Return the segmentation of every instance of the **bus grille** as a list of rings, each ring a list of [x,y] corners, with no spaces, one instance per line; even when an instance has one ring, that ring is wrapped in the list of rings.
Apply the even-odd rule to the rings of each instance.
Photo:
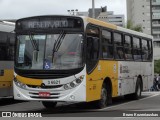
[[[33,85],[27,85],[29,88],[33,88],[46,89],[51,89],[60,88],[64,85],[60,85],[50,86],[43,86],[43,88],[41,86]]]

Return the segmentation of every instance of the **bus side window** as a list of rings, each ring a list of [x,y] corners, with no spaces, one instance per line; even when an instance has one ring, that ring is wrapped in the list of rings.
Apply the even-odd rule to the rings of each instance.
[[[132,52],[132,47],[131,43],[132,45],[131,38],[131,37],[127,35],[125,35],[124,40],[124,52],[125,56],[124,54],[126,60],[132,60],[133,59]]]
[[[153,56],[152,45],[152,41],[150,39],[148,42],[149,51],[148,55],[149,53],[148,58],[147,60],[151,61],[153,58]]]
[[[139,38],[133,37],[133,56],[135,61],[141,61],[142,60],[141,53],[140,40]]]
[[[124,59],[124,51],[123,46],[122,35],[118,33],[114,33],[114,44],[115,58],[118,59]]]
[[[142,57],[143,61],[147,61],[149,56],[149,50],[148,41],[143,39],[142,40]]]
[[[14,57],[13,59],[14,55],[14,34],[13,33],[1,32],[0,33],[0,37],[1,35],[0,40],[0,60],[2,60],[13,61]]]
[[[111,35],[111,32],[106,30],[102,30],[102,58],[105,59],[109,59],[113,58],[113,43]]]

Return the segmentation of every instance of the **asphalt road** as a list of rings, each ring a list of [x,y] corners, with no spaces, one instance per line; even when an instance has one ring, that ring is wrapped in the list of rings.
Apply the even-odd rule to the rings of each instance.
[[[51,110],[49,110],[45,109],[41,103],[42,102],[34,101],[28,102],[14,101],[10,99],[10,100],[5,99],[1,99],[0,106],[0,112],[7,111],[11,112],[16,111],[23,113],[41,113],[43,117],[49,117],[48,119],[50,119],[50,117],[74,117],[101,117],[101,119],[104,117],[111,117],[116,119],[118,118],[122,118],[131,117],[133,116],[123,116],[124,113],[128,115],[132,114],[133,113],[144,113],[144,112],[148,113],[152,113],[156,114],[158,110],[159,111],[160,111],[160,92],[143,92],[142,94],[142,98],[138,100],[127,100],[122,97],[114,98],[113,100],[113,104],[105,108],[101,109],[95,109],[89,104],[82,103],[78,104],[63,103],[59,103],[57,107]],[[159,113],[159,117],[160,116],[160,112],[157,113]]]

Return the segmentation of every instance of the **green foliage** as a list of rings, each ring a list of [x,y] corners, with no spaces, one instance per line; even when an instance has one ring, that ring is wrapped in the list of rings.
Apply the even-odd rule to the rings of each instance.
[[[154,72],[160,74],[160,60],[155,60],[154,63]]]
[[[142,27],[140,24],[134,26],[131,20],[128,20],[127,23],[126,28],[129,29],[140,32],[143,32]]]
[[[130,19],[129,21],[128,19],[127,23],[126,28],[131,29],[133,28],[133,24]]]

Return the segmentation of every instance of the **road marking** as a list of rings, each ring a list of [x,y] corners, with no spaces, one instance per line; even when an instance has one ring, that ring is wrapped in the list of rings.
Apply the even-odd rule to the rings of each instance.
[[[100,109],[96,111],[101,111],[113,108],[118,107],[124,105],[125,105],[139,101],[140,101],[154,97],[160,95],[160,93],[158,92],[156,92],[157,94],[152,95],[148,97],[137,100],[131,101],[126,103],[118,104],[120,105],[115,105],[101,109]]]
[[[121,119],[128,118],[126,119],[130,118],[132,119],[135,118],[137,117],[115,117],[112,119]]]

